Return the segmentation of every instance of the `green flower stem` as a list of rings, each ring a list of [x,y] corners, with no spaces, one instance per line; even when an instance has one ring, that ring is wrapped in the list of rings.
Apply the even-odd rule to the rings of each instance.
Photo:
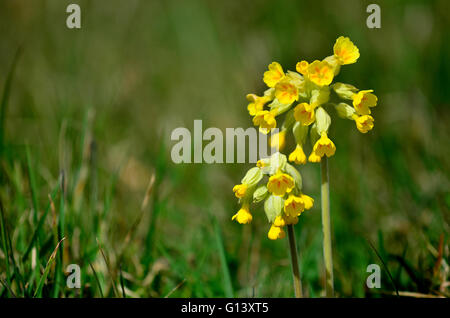
[[[297,298],[301,298],[303,297],[300,277],[298,261],[297,254],[296,242],[294,232],[293,225],[289,225],[287,226],[288,230],[288,233],[290,252],[292,268],[294,285],[295,297]]]
[[[325,265],[326,275],[326,297],[334,297],[334,284],[333,271],[332,248],[331,232],[330,209],[329,186],[328,164],[326,155],[321,158],[321,202],[322,218],[323,240],[323,249]]]

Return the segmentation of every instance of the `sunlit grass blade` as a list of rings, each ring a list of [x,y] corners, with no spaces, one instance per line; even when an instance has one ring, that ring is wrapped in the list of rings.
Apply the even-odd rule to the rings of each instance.
[[[42,297],[42,289],[44,285],[53,264],[56,258],[57,252],[59,248],[60,245],[65,238],[62,238],[58,243],[55,248],[49,259],[45,268],[43,274],[40,279],[34,294],[33,297]]]
[[[98,239],[97,237],[97,244],[105,263],[110,276],[112,286],[115,297],[119,297],[119,295],[115,282],[115,276],[114,276],[109,262],[102,248]]]
[[[51,202],[49,199],[49,202],[44,212],[40,218],[31,240],[25,252],[22,257],[22,262],[26,261],[27,258],[32,249],[36,242],[38,236],[41,231],[47,215],[51,207]],[[59,185],[55,187],[55,188],[50,195],[50,197],[53,201],[58,191],[59,187]]]
[[[58,229],[58,240],[62,240],[65,235],[65,175],[63,170],[60,175],[60,199],[59,206]],[[56,265],[55,282],[53,292],[53,297],[58,297],[59,293],[60,285],[62,279],[63,265],[63,256],[64,250],[62,244],[62,250],[57,259],[56,260]]]
[[[99,278],[92,264],[90,262],[89,264],[92,271],[98,287],[101,298],[104,298],[104,296],[101,285]]]

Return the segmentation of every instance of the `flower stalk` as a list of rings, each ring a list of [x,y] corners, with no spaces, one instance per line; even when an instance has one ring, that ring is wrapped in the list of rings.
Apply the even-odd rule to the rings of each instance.
[[[334,286],[333,267],[332,250],[331,227],[330,209],[329,186],[328,163],[327,157],[324,156],[321,161],[321,205],[322,219],[323,241],[323,250],[325,266],[326,288],[326,297],[334,297]]]
[[[288,238],[290,251],[292,270],[295,295],[296,298],[301,298],[303,297],[299,268],[297,253],[296,243],[293,225],[289,225],[287,226],[288,230]]]

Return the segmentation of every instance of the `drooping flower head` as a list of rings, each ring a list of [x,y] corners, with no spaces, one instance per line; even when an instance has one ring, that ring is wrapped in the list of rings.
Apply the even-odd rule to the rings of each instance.
[[[323,132],[320,138],[315,144],[313,150],[313,151],[317,156],[322,157],[325,155],[329,157],[333,156],[335,154],[336,148],[334,144],[328,137],[326,132]]]
[[[273,240],[285,237],[283,227],[287,225],[298,223],[298,218],[305,209],[312,207],[313,200],[302,193],[302,179],[298,170],[288,163],[285,155],[278,152],[269,157],[259,160],[256,167],[250,169],[241,181],[241,183],[233,188],[236,194],[245,188],[245,194],[239,198],[242,208],[231,218],[241,224],[247,224],[251,222],[253,218],[249,210],[249,204],[252,200],[255,204],[264,201],[264,209],[268,220],[271,225],[268,234],[268,238]]]
[[[240,184],[233,187],[233,192],[234,192],[236,197],[239,198],[243,198],[245,196],[248,186],[247,184]]]
[[[279,226],[272,225],[268,233],[268,238],[272,240],[274,240],[281,239],[285,237],[285,232],[282,227],[277,227]]]
[[[274,114],[271,112],[266,110],[262,110],[262,111],[257,112],[254,118],[253,117],[253,122],[255,126],[259,126],[262,133],[267,134],[269,133],[271,129],[275,128],[277,123]]]
[[[288,139],[291,131],[295,141],[295,148],[291,149],[288,157],[278,152],[269,157],[258,160],[256,167],[249,170],[240,184],[234,186],[233,190],[241,205],[241,209],[233,216],[233,220],[243,224],[251,222],[252,216],[249,210],[250,203],[264,202],[264,210],[270,225],[268,235],[269,239],[283,238],[285,234],[283,227],[290,224],[296,224],[300,215],[313,207],[314,200],[302,192],[302,179],[300,173],[289,162],[301,165],[307,161],[317,163],[328,157],[335,156],[338,139],[329,137],[332,120],[331,111],[334,109],[339,117],[354,121],[358,131],[365,134],[374,128],[374,119],[371,114],[371,108],[377,105],[378,99],[372,90],[361,90],[352,85],[333,81],[337,78],[343,66],[356,63],[360,56],[359,48],[348,37],[340,36],[334,44],[332,55],[312,62],[301,60],[294,66],[296,71],[284,70],[278,62],[272,62],[264,73],[263,80],[268,87],[262,96],[247,94],[249,115],[253,116],[253,123],[264,134],[272,133],[269,144],[283,150],[284,145],[290,144]],[[272,132],[280,122],[279,133]],[[304,153],[310,150],[309,157]]]
[[[302,164],[306,164],[306,156],[301,145],[299,144],[298,143],[294,151],[290,153],[288,158],[290,162],[293,162],[299,165]]]
[[[253,218],[249,210],[248,204],[246,204],[242,206],[242,207],[232,218],[232,220],[236,220],[238,223],[243,224],[250,224]]]
[[[289,195],[289,197],[285,200],[284,205],[284,211],[286,215],[293,217],[298,216],[304,211],[305,207],[304,203],[301,197],[300,197],[293,195]]]
[[[366,133],[371,130],[374,126],[373,121],[374,123],[374,120],[372,116],[368,115],[364,115],[360,116],[354,115],[355,116],[354,119],[356,123],[357,129],[362,133]]]
[[[256,113],[263,110],[264,106],[270,99],[268,96],[263,96],[261,97],[254,94],[247,94],[247,100],[251,103],[249,103],[247,108],[249,112],[250,115],[252,116],[256,115]]]
[[[308,210],[312,208],[314,203],[314,199],[311,197],[302,193],[300,196],[303,201],[305,209]]]
[[[371,114],[370,107],[375,107],[377,104],[377,98],[373,93],[372,95],[373,90],[362,90],[357,93],[352,97],[353,101],[353,105],[356,111],[359,115],[367,115]]]
[[[276,174],[270,177],[267,186],[269,192],[272,193],[277,196],[283,196],[287,193],[291,192],[294,186],[294,181],[292,177],[287,174],[281,172],[277,172]]]

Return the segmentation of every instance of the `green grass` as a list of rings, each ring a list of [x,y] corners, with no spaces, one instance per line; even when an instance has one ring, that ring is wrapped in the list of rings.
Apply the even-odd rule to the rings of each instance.
[[[337,36],[349,35],[360,49],[361,59],[341,73],[339,80],[375,90],[380,103],[373,111],[375,130],[362,136],[351,123],[341,120],[332,121],[330,136],[338,148],[335,156],[329,160],[336,296],[341,297],[395,297],[396,291],[448,297],[449,266],[450,178],[449,124],[450,45],[443,40],[449,27],[446,15],[450,5],[445,1],[382,1],[382,29],[370,30],[365,27],[366,10],[360,1],[254,1],[115,1],[79,1],[82,9],[82,30],[67,30],[65,22],[67,2],[55,0],[34,2],[22,1],[2,1],[0,5],[0,206],[0,297],[124,297],[293,297],[287,239],[274,242],[267,239],[268,225],[261,207],[253,208],[254,222],[246,227],[230,221],[238,206],[231,190],[250,164],[202,165],[172,164],[170,133],[176,127],[192,128],[194,119],[202,119],[204,127],[251,127],[244,95],[263,92],[262,74],[269,63],[275,60],[292,69],[299,60],[328,56]],[[316,206],[302,216],[295,230],[300,257],[300,268],[305,297],[324,296],[324,280],[320,212],[320,167],[311,164],[301,168],[305,192],[316,200]],[[382,267],[382,288],[376,291],[365,288],[366,267],[374,262]],[[82,289],[67,289],[65,270],[70,263],[80,265]]]

